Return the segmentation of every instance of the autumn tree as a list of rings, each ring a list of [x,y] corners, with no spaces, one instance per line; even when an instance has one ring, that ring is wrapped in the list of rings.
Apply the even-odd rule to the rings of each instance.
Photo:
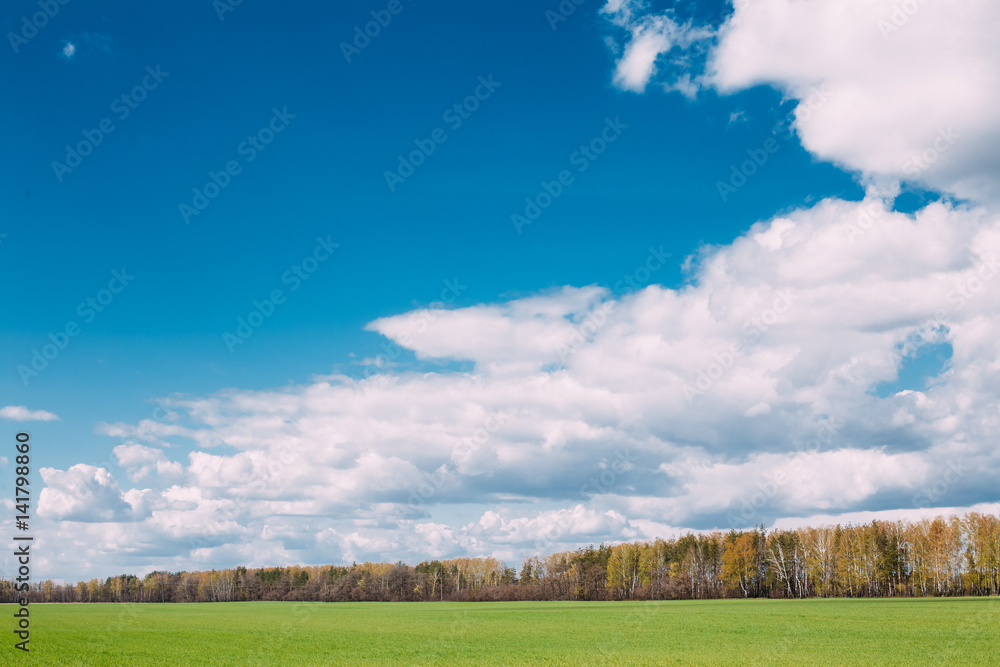
[[[722,557],[722,579],[730,589],[740,591],[744,597],[749,597],[752,593],[756,594],[758,579],[758,540],[755,532],[738,533],[734,530],[726,537],[725,548]]]

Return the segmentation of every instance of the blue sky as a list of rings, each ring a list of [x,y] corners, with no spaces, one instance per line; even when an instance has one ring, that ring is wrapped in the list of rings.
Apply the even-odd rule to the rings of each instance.
[[[52,465],[69,465],[82,450],[98,458],[109,445],[91,434],[93,421],[139,420],[151,410],[145,402],[170,393],[204,393],[230,386],[271,387],[339,367],[350,374],[352,362],[378,352],[378,336],[362,331],[365,322],[437,300],[447,278],[467,286],[455,303],[466,306],[565,285],[613,285],[656,245],[674,256],[654,281],[673,286],[684,280],[680,262],[703,243],[724,243],[771,212],[827,195],[861,198],[853,180],[787,140],[746,188],[722,200],[715,183],[767,139],[784,111],[779,92],[764,89],[692,102],[675,93],[640,98],[612,87],[598,4],[584,4],[552,31],[543,5],[514,2],[485,12],[462,3],[428,6],[410,2],[349,64],[339,48],[378,6],[352,2],[338,7],[238,5],[220,21],[209,2],[176,4],[169,12],[126,10],[114,4],[67,5],[23,47],[4,52],[8,156],[0,172],[6,193],[3,273],[9,289],[2,338],[5,372],[0,389],[16,403],[44,403],[63,418],[50,426]],[[249,341],[231,354],[221,338],[311,250],[316,236],[328,235],[342,247]],[[509,217],[569,164],[570,154],[599,134],[606,118],[618,118],[629,127],[536,222],[518,235]],[[80,320],[76,306],[108,284],[112,270],[124,267],[137,277],[45,370],[26,387],[16,369],[70,320]],[[206,209],[186,224],[177,209],[232,159],[244,162],[236,147],[268,123],[273,108],[286,109],[296,116]],[[440,126],[451,136],[412,176],[390,193],[383,174]],[[107,117],[116,127],[61,183],[51,166]],[[502,85],[454,131],[441,115],[475,91],[479,76],[491,76]],[[142,83],[147,65],[169,74],[123,120],[112,102]],[[9,9],[8,30],[34,7],[21,2]],[[59,57],[65,41],[79,45],[73,59]],[[90,35],[103,35],[104,49],[90,46]]]
[[[742,500],[725,466],[740,466],[748,480],[831,422],[845,422],[816,456],[848,451],[881,481],[865,493],[788,491],[751,522],[831,512],[907,510],[948,449],[930,411],[987,400],[992,379],[971,380],[991,359],[971,323],[986,316],[993,202],[989,193],[994,125],[958,93],[922,115],[936,70],[894,66],[917,53],[935,24],[969,28],[945,9],[923,9],[886,34],[891,3],[875,3],[853,19],[829,19],[829,1],[761,0],[760,6],[585,0],[553,27],[558,2],[489,4],[410,2],[290,6],[180,2],[164,8],[70,1],[33,34],[23,27],[40,5],[18,0],[5,10],[0,82],[6,159],[0,160],[0,274],[4,283],[0,349],[0,405],[48,411],[60,419],[27,423],[38,445],[35,466],[49,468],[47,526],[90,533],[133,524],[148,532],[149,558],[111,560],[136,569],[194,562],[158,525],[184,488],[214,498],[239,496],[252,519],[234,540],[220,539],[202,565],[257,560],[407,557],[413,536],[433,533],[436,552],[520,556],[534,538],[510,536],[565,514],[590,527],[566,532],[565,545],[724,525]],[[312,452],[317,470],[398,470],[399,478],[334,499],[316,500],[284,543],[263,539],[259,523],[290,510],[252,503],[224,467],[254,466],[289,437]],[[488,412],[527,398],[539,382],[560,382],[573,377],[563,405],[522,404],[482,453],[424,459],[390,436],[461,421],[468,434]],[[454,466],[455,484],[435,495],[423,518],[375,519],[442,466]],[[399,350],[380,371],[393,389],[365,408],[328,389],[328,377],[366,378],[385,350]],[[609,466],[622,446],[638,452],[632,481],[612,492],[579,492],[578,480]],[[611,325],[597,324],[573,362],[539,343],[581,329],[606,304],[617,304]],[[225,338],[277,289],[283,299],[244,342],[227,345]],[[518,229],[511,219],[561,177],[571,177],[533,223]],[[79,330],[37,376],[18,370],[69,326]],[[386,183],[401,157],[432,143],[435,149],[402,182]],[[988,502],[991,472],[939,504]],[[374,13],[388,20],[362,49],[345,49]],[[165,430],[141,429],[160,399],[176,411]],[[753,337],[739,333],[751,316],[767,318],[769,306],[779,314]],[[857,37],[865,46],[830,58],[822,46]],[[767,10],[788,13],[787,33],[768,34]],[[933,330],[945,336],[900,354],[905,342]],[[225,183],[197,215],[187,214],[212,183]],[[70,170],[66,148],[98,143]],[[954,60],[969,64],[991,57],[969,45]],[[476,395],[479,386],[496,389],[459,410],[453,397]],[[704,506],[689,501],[699,488],[723,495]],[[732,373],[724,358],[733,343],[745,346]],[[788,320],[775,299],[784,289],[794,295]],[[723,378],[697,385],[715,362],[725,366]],[[977,443],[987,423],[949,439]],[[525,473],[541,460],[566,473]],[[883,224],[859,223],[871,206]],[[92,481],[103,466],[115,481]],[[970,89],[990,89],[970,74]],[[488,540],[494,524],[507,538]]]

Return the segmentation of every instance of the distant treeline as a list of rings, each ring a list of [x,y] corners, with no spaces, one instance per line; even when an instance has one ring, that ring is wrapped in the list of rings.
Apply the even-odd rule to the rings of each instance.
[[[28,594],[33,602],[186,602],[280,600],[317,601],[425,601],[692,599],[739,597],[787,598],[1000,595],[1000,517],[971,513],[963,516],[911,522],[873,522],[869,524],[767,531],[763,529],[686,535],[677,539],[604,545],[525,559],[519,572],[492,557],[424,561],[414,567],[403,562],[301,567],[246,568],[173,573],[158,571],[141,578],[125,575],[61,585],[48,581],[32,585]],[[0,580],[0,601],[14,601],[19,595],[12,581]]]

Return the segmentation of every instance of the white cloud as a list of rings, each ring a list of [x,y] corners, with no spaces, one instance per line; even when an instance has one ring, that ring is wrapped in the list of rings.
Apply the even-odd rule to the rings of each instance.
[[[663,466],[664,472],[683,481],[683,493],[669,499],[629,498],[626,504],[631,509],[630,516],[682,521],[699,512],[726,512],[732,527],[743,527],[752,524],[755,516],[768,505],[799,513],[834,507],[856,506],[880,492],[899,489],[911,491],[926,483],[932,471],[923,455],[912,453],[887,454],[877,449],[844,449],[828,451],[751,455],[749,460],[732,463],[686,460]]]
[[[480,368],[493,371],[520,372],[536,370],[547,364],[557,363],[574,330],[574,326],[606,296],[606,291],[597,287],[577,288],[568,287],[552,294],[526,298],[504,304],[479,306],[457,310],[418,311],[374,321],[367,327],[386,336],[402,346],[413,350],[420,359],[444,358],[475,361]]]
[[[42,518],[68,521],[98,522],[121,521],[131,518],[132,507],[123,497],[117,482],[106,469],[84,464],[76,464],[65,471],[49,468],[40,469],[45,486],[39,496],[39,514]]]
[[[6,406],[0,409],[0,418],[9,420],[22,422],[37,421],[60,421],[59,417],[53,413],[43,410],[30,410],[24,406]]]
[[[494,511],[487,511],[475,522],[465,528],[465,532],[493,545],[504,544],[523,545],[529,553],[538,553],[561,550],[558,545],[565,543],[574,545],[583,542],[627,539],[635,533],[628,528],[628,521],[624,515],[612,510],[600,511],[577,504],[570,508],[538,512],[533,515],[510,518]]]
[[[92,33],[86,32],[75,36],[71,39],[62,41],[59,57],[66,60],[70,60],[96,53],[111,54],[114,39],[106,33]]]
[[[137,482],[146,478],[155,472],[161,479],[166,479],[180,476],[183,472],[183,467],[180,463],[169,461],[162,450],[133,443],[127,443],[115,447],[113,453],[118,464],[126,469],[130,481]]]
[[[1000,42],[994,37],[1000,25],[1000,4],[986,0],[969,0],[960,4],[936,2],[899,3],[888,0],[758,0],[736,2],[733,14],[716,30],[679,25],[668,15],[652,13],[645,3],[614,0],[602,10],[614,26],[627,30],[630,36],[616,62],[614,80],[623,89],[641,93],[652,80],[692,97],[698,85],[730,93],[763,84],[773,86],[797,102],[794,127],[804,147],[819,158],[833,162],[890,192],[899,180],[981,202],[997,202],[1000,189],[1000,116],[993,111],[1000,105]],[[657,64],[674,46],[684,49],[697,42],[710,45],[705,75],[693,75],[688,66],[685,80],[673,74],[658,75]]]
[[[388,372],[359,381],[336,375],[273,390],[229,390],[208,396],[171,400],[170,439],[188,439],[193,448],[185,462],[171,462],[157,444],[166,435],[150,424],[107,427],[134,440],[115,448],[115,457],[137,486],[123,491],[100,469],[75,466],[65,473],[46,469],[42,506],[49,517],[67,520],[129,522],[150,553],[179,552],[170,568],[257,553],[290,562],[492,554],[515,562],[528,553],[600,541],[646,537],[660,527],[729,528],[731,516],[750,524],[820,512],[876,511],[991,499],[1000,462],[994,443],[1000,412],[996,407],[1000,282],[993,279],[1000,250],[1000,220],[982,209],[936,203],[912,215],[891,212],[875,197],[860,203],[832,199],[753,226],[730,245],[700,252],[691,283],[676,290],[655,286],[615,299],[601,288],[564,289],[541,296],[445,311],[426,319],[419,311],[379,320],[371,326],[423,358],[468,360],[470,371]],[[920,348],[919,331],[927,340],[949,342],[955,350],[946,372],[929,386],[878,399],[870,389],[895,379],[902,355]],[[936,492],[950,463],[963,470],[961,483]],[[153,567],[155,559],[141,549],[124,562]],[[589,321],[587,335],[566,354],[566,344]]]
[[[1000,514],[1000,503],[981,503],[976,505],[961,507],[941,507],[871,512],[855,512],[835,515],[823,514],[784,519],[775,522],[774,527],[780,529],[794,529],[802,527],[815,527],[850,523],[856,525],[869,524],[873,521],[907,521],[916,522],[941,516],[961,515],[970,512],[995,515]]]
[[[994,111],[1000,103],[1000,43],[994,36],[1000,24],[1000,4],[986,0],[971,0],[961,3],[901,3],[865,0],[827,0],[808,2],[789,0],[757,0],[738,4],[734,15],[721,29],[718,46],[711,55],[710,79],[725,92],[763,83],[773,85],[802,102],[814,97],[813,109],[801,104],[796,112],[795,127],[805,148],[819,157],[867,175],[915,181],[927,187],[977,199],[995,201],[1000,169],[1000,118]]]
[[[678,23],[671,14],[648,14],[646,4],[634,0],[609,0],[601,10],[615,26],[627,34],[623,47],[612,41],[613,48],[622,50],[618,56],[614,76],[615,85],[625,90],[641,93],[659,70],[658,61],[675,48],[683,49],[698,41],[712,37],[711,30]],[[678,90],[689,97],[693,97],[699,87],[686,75],[682,74],[666,86],[670,89]]]
[[[821,521],[828,517],[893,517],[940,507],[995,501],[1000,381],[1000,266],[1000,218],[989,207],[996,170],[997,18],[995,6],[976,0],[962,6],[928,3],[884,36],[878,21],[893,5],[862,0],[740,1],[709,55],[708,79],[694,75],[686,63],[664,67],[673,50],[709,36],[637,1],[610,0],[602,10],[623,35],[614,77],[620,87],[641,91],[652,81],[673,89],[709,85],[728,92],[767,82],[800,101],[795,126],[808,151],[859,172],[872,187],[862,203],[831,199],[760,222],[727,245],[699,250],[688,263],[692,280],[674,290],[657,285],[617,298],[601,287],[569,287],[526,298],[450,310],[424,309],[376,320],[368,326],[420,360],[459,360],[467,370],[401,371],[394,367],[362,381],[335,374],[272,390],[234,389],[169,402],[169,419],[99,425],[98,432],[131,439],[114,453],[134,486],[123,491],[107,470],[79,464],[64,471],[44,469],[40,514],[61,521],[52,557],[74,574],[115,557],[118,569],[385,559],[491,554],[515,562],[525,555],[594,542],[656,537],[681,529]],[[923,184],[983,201],[982,206],[936,202],[911,215],[890,211],[907,160],[950,126],[961,136],[913,178]],[[873,388],[896,381],[902,362],[931,343],[950,345],[954,353],[939,376],[879,399]],[[191,444],[186,462],[170,461],[162,447],[181,439]],[[946,45],[956,58],[940,59],[934,45]]]

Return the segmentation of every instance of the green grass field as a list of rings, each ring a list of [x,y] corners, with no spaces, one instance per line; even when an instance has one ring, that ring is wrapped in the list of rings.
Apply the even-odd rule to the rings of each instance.
[[[13,605],[0,605],[8,627],[0,653],[1,664],[70,665],[386,665],[465,665],[862,664],[1000,664],[1000,598],[760,601],[689,601],[641,603],[305,603],[283,602],[141,605],[91,604],[31,605],[31,655],[13,649]]]

